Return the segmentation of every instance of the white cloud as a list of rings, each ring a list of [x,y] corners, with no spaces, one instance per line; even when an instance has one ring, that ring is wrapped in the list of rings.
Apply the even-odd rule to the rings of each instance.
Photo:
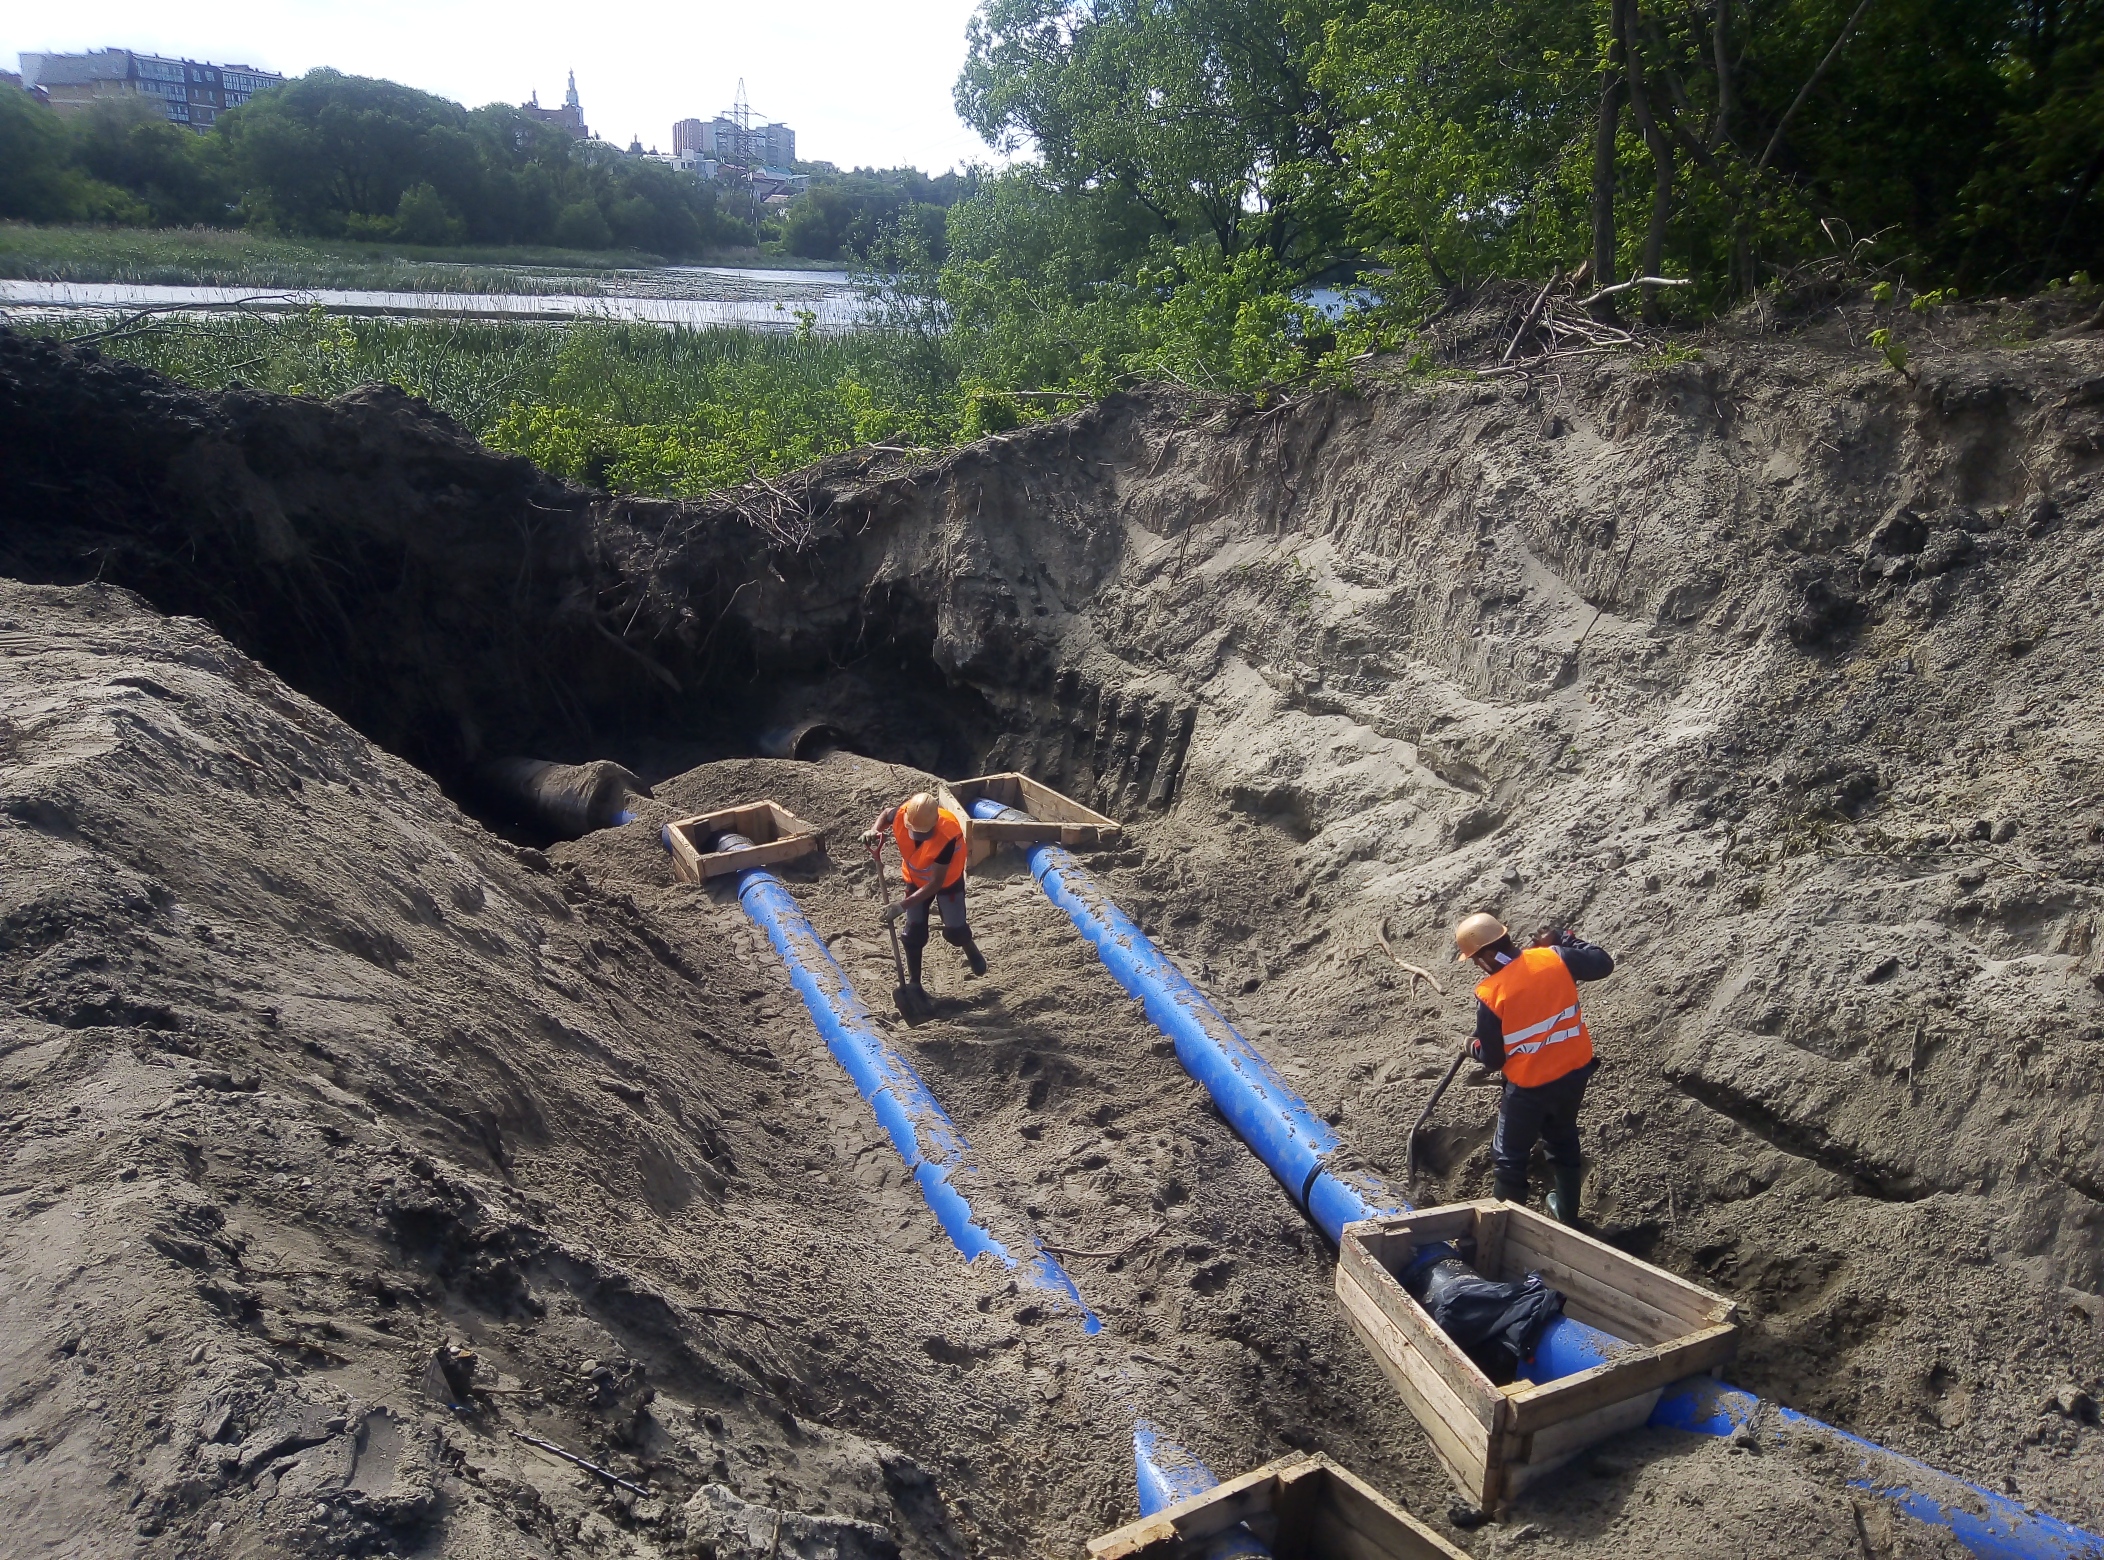
[[[800,156],[849,166],[910,164],[932,172],[994,157],[981,140],[957,120],[950,93],[964,57],[964,31],[975,0],[802,0],[795,4],[573,5],[530,0],[503,6],[434,0],[213,0],[174,10],[142,0],[87,0],[60,13],[10,9],[14,20],[0,24],[0,59],[19,52],[122,47],[226,63],[243,62],[294,75],[318,66],[391,79],[467,103],[522,102],[536,89],[544,106],[560,102],[568,70],[575,69],[587,123],[602,137],[626,146],[632,134],[669,152],[672,122],[728,108],[741,76],[756,112],[794,127]]]

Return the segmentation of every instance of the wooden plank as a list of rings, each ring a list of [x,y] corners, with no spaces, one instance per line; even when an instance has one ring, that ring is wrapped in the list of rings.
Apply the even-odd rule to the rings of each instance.
[[[1724,1363],[1735,1354],[1738,1329],[1732,1324],[1719,1324],[1653,1348],[1634,1350],[1586,1371],[1528,1388],[1511,1396],[1507,1429],[1523,1436],[1568,1418],[1588,1414],[1607,1404],[1643,1394]]]
[[[1648,1418],[1660,1394],[1653,1392],[1623,1404],[1612,1405],[1586,1418],[1583,1430],[1557,1427],[1554,1433],[1563,1437],[1561,1443],[1544,1443],[1551,1431],[1534,1438],[1535,1454],[1525,1461],[1509,1460],[1504,1471],[1501,1501],[1508,1502],[1546,1476],[1558,1470],[1591,1447],[1616,1434],[1640,1427]]]
[[[1460,1204],[1384,1217],[1375,1221],[1384,1233],[1407,1240],[1414,1246],[1456,1239],[1473,1231],[1478,1212],[1476,1204]]]
[[[1408,1242],[1384,1229],[1379,1220],[1367,1219],[1347,1224],[1341,1232],[1343,1239],[1358,1241],[1375,1262],[1392,1272],[1401,1259],[1414,1249]]]
[[[1475,1228],[1477,1248],[1475,1265],[1479,1273],[1493,1277],[1500,1272],[1509,1212],[1507,1205],[1494,1201],[1477,1204],[1479,1210]]]
[[[1451,1340],[1387,1270],[1367,1256],[1361,1243],[1347,1239],[1340,1248],[1340,1273],[1349,1273],[1362,1292],[1380,1309],[1465,1406],[1481,1430],[1487,1434],[1498,1426],[1502,1396],[1484,1373]]]
[[[1522,1438],[1521,1456],[1514,1461],[1528,1465],[1562,1459],[1615,1433],[1640,1426],[1648,1420],[1661,1394],[1660,1386],[1553,1424]]]
[[[1334,1281],[1348,1320],[1420,1424],[1449,1475],[1467,1499],[1484,1506],[1489,1501],[1490,1439],[1440,1376],[1426,1362],[1341,1266]]]
[[[1272,1510],[1277,1500],[1279,1462],[1274,1462],[1212,1487],[1141,1520],[1089,1541],[1088,1548],[1093,1560],[1120,1560],[1162,1544],[1164,1553],[1181,1553],[1186,1545],[1195,1544]],[[1289,1465],[1301,1459],[1283,1459]]]
[[[1058,822],[1092,826],[1116,833],[1120,827],[1116,820],[1026,775],[1018,773],[999,777],[1004,780],[1013,779],[1021,796],[1020,806],[1035,816]]]
[[[1690,1325],[1569,1266],[1531,1245],[1532,1232],[1515,1224],[1508,1227],[1504,1256],[1505,1270],[1511,1282],[1527,1271],[1539,1272],[1546,1283],[1565,1294],[1567,1314],[1635,1346],[1645,1347],[1664,1342],[1689,1330]]]
[[[1191,1543],[1209,1538],[1273,1508],[1277,1495],[1277,1476],[1274,1465],[1268,1465],[1220,1484],[1156,1514],[1170,1521],[1179,1538]]]
[[[814,835],[799,835],[744,850],[713,853],[702,858],[702,869],[705,879],[769,865],[803,856],[817,848],[818,837]]]
[[[1538,1251],[1679,1321],[1682,1331],[1730,1320],[1733,1302],[1560,1223],[1522,1208],[1513,1210],[1512,1231]]]
[[[700,867],[701,854],[686,831],[693,820],[677,820],[669,828],[666,835],[672,857],[676,876],[685,882],[698,883],[705,881]]]
[[[1181,1547],[1174,1526],[1157,1515],[1149,1517],[1089,1540],[1087,1547],[1091,1560],[1125,1560],[1145,1554],[1159,1545],[1164,1555],[1176,1553]]]
[[[1342,1467],[1319,1454],[1314,1460],[1325,1477],[1324,1498],[1315,1509],[1332,1514],[1343,1528],[1356,1534],[1389,1560],[1466,1560],[1465,1554]]]

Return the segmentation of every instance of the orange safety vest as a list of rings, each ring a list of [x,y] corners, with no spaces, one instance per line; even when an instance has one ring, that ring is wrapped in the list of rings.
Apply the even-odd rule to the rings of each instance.
[[[1576,984],[1561,956],[1551,947],[1530,948],[1476,986],[1476,995],[1499,1018],[1504,1038],[1504,1077],[1517,1087],[1541,1087],[1589,1063],[1595,1053],[1580,1009]]]
[[[947,809],[940,810],[937,823],[925,840],[913,839],[901,807],[894,816],[893,835],[901,857],[905,877],[910,888],[925,887],[934,877],[936,860],[946,845],[954,841],[956,847],[948,864],[940,888],[944,891],[957,887],[965,878],[967,854],[964,825]]]

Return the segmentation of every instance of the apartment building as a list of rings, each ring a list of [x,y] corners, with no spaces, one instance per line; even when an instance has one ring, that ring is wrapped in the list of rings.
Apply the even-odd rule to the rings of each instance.
[[[208,128],[219,114],[284,81],[283,75],[244,64],[225,65],[150,55],[123,49],[110,49],[79,54],[20,54],[22,84],[26,90],[39,91],[58,113],[77,113],[100,99],[128,95],[142,96],[158,103],[169,121],[201,130]]]

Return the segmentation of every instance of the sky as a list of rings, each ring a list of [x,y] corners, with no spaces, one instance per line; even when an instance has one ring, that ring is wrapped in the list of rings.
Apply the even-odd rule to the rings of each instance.
[[[586,122],[597,135],[626,147],[632,135],[669,153],[673,121],[728,109],[741,76],[756,115],[792,126],[800,158],[853,166],[917,166],[930,173],[996,158],[957,118],[951,97],[975,0],[777,0],[773,4],[579,5],[540,0],[471,4],[458,0],[199,0],[173,8],[163,0],[79,0],[61,12],[23,5],[0,23],[0,62],[14,69],[18,52],[72,52],[113,46],[219,63],[244,63],[293,75],[320,66],[393,80],[477,107],[491,101],[561,103],[567,72],[574,68]]]

